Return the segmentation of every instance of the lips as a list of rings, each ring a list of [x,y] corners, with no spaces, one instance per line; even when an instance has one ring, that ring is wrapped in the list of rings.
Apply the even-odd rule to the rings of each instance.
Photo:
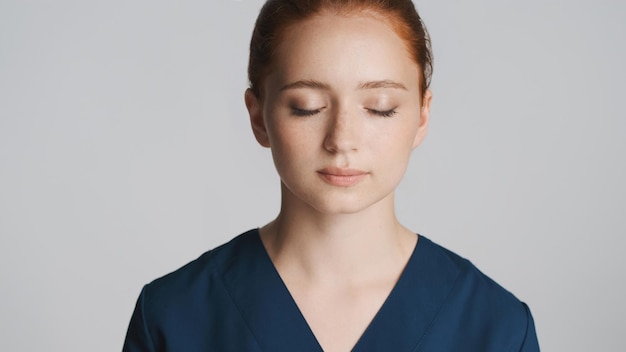
[[[327,183],[334,186],[347,187],[353,186],[357,184],[363,180],[369,173],[361,170],[356,169],[342,168],[331,167],[327,168],[324,168],[317,171],[321,178]]]

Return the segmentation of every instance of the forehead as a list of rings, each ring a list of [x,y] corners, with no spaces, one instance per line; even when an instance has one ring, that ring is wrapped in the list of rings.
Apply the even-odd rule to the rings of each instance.
[[[365,81],[386,80],[402,81],[408,87],[417,89],[419,84],[419,67],[412,59],[406,44],[383,18],[369,13],[355,13],[350,15],[323,14],[298,22],[286,28],[277,47],[267,79],[268,83],[279,80],[282,84],[289,80],[310,79],[327,82],[331,85],[352,84]]]

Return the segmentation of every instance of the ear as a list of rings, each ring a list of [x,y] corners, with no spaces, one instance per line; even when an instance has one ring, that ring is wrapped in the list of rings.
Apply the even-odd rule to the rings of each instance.
[[[432,98],[432,93],[430,89],[427,89],[423,97],[420,112],[420,119],[417,132],[413,144],[413,148],[419,146],[424,139],[427,133],[429,123],[430,113],[430,109]]]
[[[245,103],[249,114],[252,130],[255,137],[259,144],[264,147],[269,147],[270,145],[267,130],[263,116],[263,111],[261,102],[254,92],[249,88],[245,91]]]

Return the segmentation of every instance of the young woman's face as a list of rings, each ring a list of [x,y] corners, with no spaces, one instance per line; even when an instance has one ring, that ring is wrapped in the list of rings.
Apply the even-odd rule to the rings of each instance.
[[[262,101],[257,100],[251,92],[247,92],[246,100],[256,138],[263,146],[270,147],[277,170],[283,183],[283,201],[296,202],[324,213],[354,213],[384,200],[393,201],[393,192],[404,174],[411,152],[423,140],[427,127],[431,92],[426,93],[424,104],[420,101],[419,66],[410,59],[405,43],[384,22],[370,15],[337,16],[329,14],[315,17],[289,28],[278,48],[270,73],[264,81]]]

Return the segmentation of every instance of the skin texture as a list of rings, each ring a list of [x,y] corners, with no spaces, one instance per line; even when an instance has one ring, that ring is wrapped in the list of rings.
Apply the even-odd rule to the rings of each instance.
[[[419,67],[409,56],[403,42],[377,14],[358,13],[347,15],[324,14],[314,17],[289,28],[279,47],[270,72],[264,81],[262,102],[249,90],[245,97],[255,137],[262,146],[270,148],[281,181],[282,203],[281,212],[275,220],[261,229],[262,240],[274,264],[316,337],[325,351],[347,351],[353,347],[394,286],[416,244],[417,236],[397,222],[394,209],[394,192],[405,172],[412,151],[421,143],[427,132],[431,95],[428,90],[421,102],[419,86]]]

